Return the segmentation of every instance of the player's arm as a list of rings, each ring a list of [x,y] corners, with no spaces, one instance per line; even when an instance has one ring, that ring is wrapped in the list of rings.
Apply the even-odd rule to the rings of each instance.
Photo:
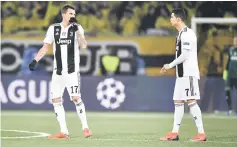
[[[180,56],[170,63],[169,64],[169,68],[172,68],[177,65],[182,63],[186,60],[188,59],[189,55],[189,53],[191,49],[192,38],[186,33],[182,35],[181,42],[182,43],[181,46],[181,50],[182,52]]]
[[[172,68],[177,65],[184,62],[184,61],[188,59],[190,50],[184,49],[183,50],[180,56],[173,61],[169,64],[169,68]]]
[[[53,28],[51,25],[48,30],[45,38],[43,42],[44,42],[43,46],[42,47],[38,52],[32,61],[29,65],[29,69],[32,71],[34,71],[36,65],[38,61],[40,61],[41,58],[45,56],[45,55],[48,51],[49,50],[51,45],[50,45],[53,41],[54,37],[53,39]]]
[[[84,35],[84,30],[81,25],[78,25],[78,30],[76,32],[76,36],[80,47],[83,49],[87,48],[87,42]]]
[[[44,58],[44,56],[48,51],[50,48],[50,44],[46,43],[44,43],[43,47],[39,50],[34,59],[35,60],[38,62],[43,56]]]
[[[183,35],[181,39],[182,41],[181,48],[182,52],[180,56],[170,63],[169,64],[165,64],[161,70],[161,73],[167,72],[165,71],[176,66],[177,65],[182,63],[189,58],[189,54],[191,49],[192,38],[188,37],[185,33],[185,35]]]

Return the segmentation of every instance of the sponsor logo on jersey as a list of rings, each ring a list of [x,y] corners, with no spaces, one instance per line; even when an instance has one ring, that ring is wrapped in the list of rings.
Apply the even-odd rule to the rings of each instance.
[[[64,38],[60,38],[57,42],[57,44],[64,45],[71,44],[71,39]]]

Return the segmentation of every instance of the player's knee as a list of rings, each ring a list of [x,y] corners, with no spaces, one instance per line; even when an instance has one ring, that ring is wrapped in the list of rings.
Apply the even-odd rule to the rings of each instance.
[[[75,103],[77,103],[81,101],[81,98],[78,96],[72,96],[72,101]]]
[[[187,100],[187,104],[189,105],[197,102],[196,101],[195,99],[189,99],[191,100]]]
[[[184,101],[182,100],[174,100],[174,103],[177,104],[184,103]]]
[[[61,98],[59,96],[58,98],[54,98],[52,99],[52,103],[57,103],[62,102]]]
[[[72,101],[73,101],[76,107],[81,106],[83,103],[80,97],[78,96],[74,96],[73,98],[72,96]]]
[[[54,107],[61,106],[62,105],[62,101],[61,98],[53,98],[52,101]]]

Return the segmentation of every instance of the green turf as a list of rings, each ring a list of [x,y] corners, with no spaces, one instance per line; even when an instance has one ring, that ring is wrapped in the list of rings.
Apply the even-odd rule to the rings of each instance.
[[[208,141],[203,143],[196,143],[188,141],[196,134],[196,128],[192,119],[188,114],[185,115],[180,130],[180,142],[162,142],[158,139],[172,129],[173,114],[159,113],[113,113],[115,112],[99,113],[91,112],[87,114],[89,124],[93,133],[92,137],[88,139],[84,139],[82,134],[80,122],[75,112],[66,112],[67,116],[68,129],[69,129],[71,137],[69,140],[48,140],[45,138],[17,139],[2,139],[2,147],[237,147],[237,119],[233,116],[229,117],[221,115],[216,116],[205,114],[204,117],[204,126],[208,136]],[[58,125],[54,113],[45,111],[36,112],[24,111],[2,111],[1,122],[2,129],[9,130],[21,130],[35,132],[53,133],[58,132]],[[1,133],[2,137],[25,136],[36,135],[38,134],[32,134],[2,131]]]
[[[6,131],[2,130],[1,132],[1,136],[8,137],[23,136],[21,137],[29,136],[33,136],[38,134],[30,133],[26,133],[18,132]]]

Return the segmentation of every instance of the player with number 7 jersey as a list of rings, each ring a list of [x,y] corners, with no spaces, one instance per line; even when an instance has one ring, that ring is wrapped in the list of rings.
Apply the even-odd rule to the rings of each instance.
[[[175,141],[179,140],[179,130],[184,113],[184,104],[186,101],[189,107],[198,131],[198,134],[191,141],[206,141],[206,135],[204,131],[201,112],[200,108],[197,103],[200,98],[199,86],[198,81],[200,79],[198,63],[197,54],[197,38],[194,32],[189,28],[185,25],[184,21],[186,17],[185,11],[182,9],[176,9],[172,11],[170,22],[179,32],[176,38],[175,47],[176,52],[176,56],[175,60],[168,64],[165,64],[161,70],[161,73],[165,73],[168,70],[174,67],[176,68],[176,79],[173,97],[175,109],[174,115],[174,119],[172,132],[169,133],[165,136],[159,139],[165,141]]]

